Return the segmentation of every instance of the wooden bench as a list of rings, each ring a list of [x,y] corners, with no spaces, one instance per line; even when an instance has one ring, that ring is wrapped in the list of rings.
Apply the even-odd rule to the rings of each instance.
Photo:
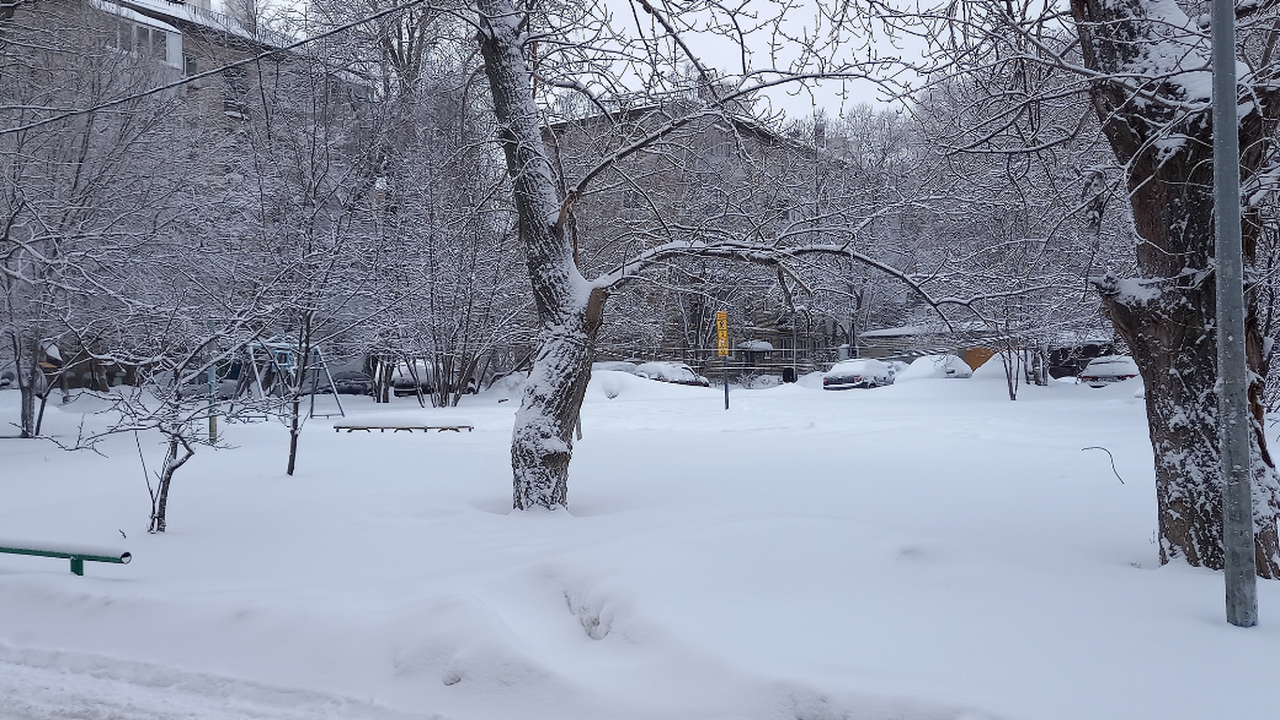
[[[390,431],[395,432],[405,431],[411,433],[417,430],[425,432],[433,430],[440,432],[448,431],[459,432],[464,429],[469,432],[473,430],[473,426],[468,424],[430,424],[426,425],[412,424],[395,424],[391,425],[375,424],[364,425],[348,424],[334,424],[335,433],[344,430],[350,433],[358,430],[368,432],[375,430],[382,432]]]
[[[88,561],[121,564],[128,564],[131,560],[131,553],[121,551],[97,548],[46,545],[38,547],[30,543],[0,540],[0,553],[70,559],[70,571],[77,576],[84,576],[84,562]]]

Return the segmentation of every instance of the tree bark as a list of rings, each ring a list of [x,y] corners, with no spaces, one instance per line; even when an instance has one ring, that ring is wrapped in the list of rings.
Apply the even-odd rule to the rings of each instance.
[[[293,476],[295,471],[298,452],[298,446],[301,429],[300,409],[301,403],[301,396],[295,395],[290,404],[290,422],[289,426],[290,438],[287,465],[287,475]]]
[[[169,445],[156,490],[152,497],[152,513],[148,532],[153,534],[166,532],[167,523],[167,501],[172,478],[178,469],[194,455],[194,451],[184,437],[175,434],[169,436]]]
[[[514,423],[511,452],[513,473],[513,506],[518,509],[553,509],[566,506],[568,469],[573,447],[573,433],[589,377],[597,332],[602,322],[606,292],[589,284],[579,273],[561,216],[561,204],[542,137],[539,112],[532,96],[531,74],[523,52],[520,16],[509,0],[480,0],[478,39],[491,92],[519,220],[519,228],[540,324],[539,347]]]
[[[1144,378],[1146,409],[1155,462],[1161,563],[1181,557],[1193,565],[1222,569],[1222,495],[1224,484],[1219,465],[1215,312],[1212,122],[1206,98],[1188,98],[1186,88],[1170,79],[1135,80],[1137,67],[1161,67],[1146,56],[1170,26],[1148,0],[1071,0],[1085,63],[1108,77],[1092,81],[1091,98],[1114,154],[1125,166],[1138,243],[1137,256],[1140,277],[1122,280],[1109,275],[1098,282],[1106,312],[1129,346]],[[1280,512],[1280,487],[1263,431],[1263,347],[1253,291],[1247,297],[1246,340],[1249,368],[1254,373],[1249,392],[1253,419],[1254,503],[1257,570],[1262,577],[1280,578],[1280,548],[1276,522]],[[1277,92],[1258,87],[1240,121],[1241,175],[1246,183],[1256,175],[1276,130]],[[1253,267],[1261,228],[1256,217],[1245,216],[1243,235],[1246,268]],[[1183,61],[1189,69],[1195,56]]]

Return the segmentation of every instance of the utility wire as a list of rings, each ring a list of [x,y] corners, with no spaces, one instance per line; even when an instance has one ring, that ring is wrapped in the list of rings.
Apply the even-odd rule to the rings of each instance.
[[[405,3],[373,14],[363,18],[304,39],[283,47],[275,49],[210,70],[185,77],[180,80],[114,100],[82,109],[69,110],[50,117],[21,126],[0,129],[0,136],[26,131],[64,120],[119,106],[143,98],[177,88],[195,81],[220,74],[229,69],[249,65],[274,56],[286,53],[320,40],[339,34],[381,18],[427,2],[427,0],[410,0]]]

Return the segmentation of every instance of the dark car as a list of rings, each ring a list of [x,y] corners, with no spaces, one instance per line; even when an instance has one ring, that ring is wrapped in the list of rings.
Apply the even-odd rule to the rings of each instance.
[[[393,395],[397,397],[415,396],[420,394],[428,395],[435,391],[430,367],[424,360],[416,360],[411,363],[400,362],[392,374],[391,385]]]
[[[338,394],[357,395],[372,395],[374,391],[374,384],[372,378],[360,371],[344,371],[332,374],[333,387]]]

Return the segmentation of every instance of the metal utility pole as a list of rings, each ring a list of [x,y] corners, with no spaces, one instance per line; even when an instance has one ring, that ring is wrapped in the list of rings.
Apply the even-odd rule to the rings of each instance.
[[[1212,38],[1215,220],[1216,252],[1216,292],[1221,470],[1225,479],[1223,505],[1223,538],[1227,621],[1235,626],[1250,627],[1257,624],[1256,572],[1252,513],[1250,427],[1245,331],[1244,274],[1242,247],[1234,2],[1218,0],[1212,3]]]

